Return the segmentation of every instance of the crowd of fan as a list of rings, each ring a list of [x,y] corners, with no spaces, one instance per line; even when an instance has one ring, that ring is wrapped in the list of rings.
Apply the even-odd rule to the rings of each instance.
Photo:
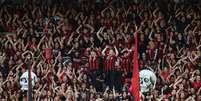
[[[0,30],[9,33],[0,35],[0,87],[0,97],[1,101],[19,101],[23,99],[23,94],[19,83],[21,74],[32,66],[32,71],[36,74],[38,79],[33,90],[33,99],[37,101],[129,101],[134,100],[128,90],[130,86],[132,74],[132,64],[134,45],[134,34],[138,32],[139,40],[139,59],[140,69],[149,69],[155,72],[157,76],[156,88],[147,94],[141,94],[141,98],[144,100],[152,99],[152,101],[201,101],[201,82],[200,78],[201,58],[201,4],[198,2],[192,3],[176,3],[171,0],[165,4],[158,3],[153,0],[141,0],[144,2],[134,2],[131,0],[66,0],[52,0],[44,2],[48,0],[29,0],[21,4],[5,4],[0,7]]]

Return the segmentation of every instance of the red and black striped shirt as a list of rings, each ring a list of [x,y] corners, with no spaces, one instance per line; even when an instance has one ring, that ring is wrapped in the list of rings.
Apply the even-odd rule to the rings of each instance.
[[[114,71],[115,69],[115,62],[117,58],[116,56],[106,56],[104,60],[104,70],[105,72]]]
[[[89,63],[89,70],[98,70],[99,68],[99,58],[97,57],[90,57],[88,61]]]
[[[120,65],[121,63],[120,67],[121,65],[121,71],[125,72],[129,72],[131,69],[131,62],[128,56],[125,56],[121,57]]]

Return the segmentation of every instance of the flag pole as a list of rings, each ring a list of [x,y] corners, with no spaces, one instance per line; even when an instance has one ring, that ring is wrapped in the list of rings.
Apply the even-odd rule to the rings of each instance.
[[[29,77],[28,84],[28,101],[32,101],[32,83],[31,70],[32,67],[30,61],[28,63],[28,79]]]

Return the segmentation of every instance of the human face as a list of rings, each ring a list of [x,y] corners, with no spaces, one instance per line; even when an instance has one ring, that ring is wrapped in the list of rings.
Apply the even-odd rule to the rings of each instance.
[[[175,96],[176,94],[176,90],[172,90],[172,95]]]
[[[83,79],[86,80],[87,79],[87,75],[85,74],[84,73]]]
[[[180,98],[183,98],[181,99],[185,98],[185,93],[183,92],[181,92]]]
[[[84,89],[86,88],[86,84],[84,82],[82,85],[83,90]]]
[[[108,93],[105,93],[104,95],[104,99],[105,97],[106,99],[109,97]]]
[[[127,93],[125,92],[123,92],[123,98],[126,98],[127,97]]]
[[[111,48],[109,51],[109,55],[112,56],[114,55],[114,52]]]
[[[168,68],[166,67],[164,67],[164,71],[167,72],[168,70]]]
[[[65,68],[64,66],[63,71],[66,72],[67,70],[66,66]]]
[[[59,44],[58,41],[55,45],[55,48],[58,49],[59,48]]]
[[[195,89],[193,88],[190,89],[191,94],[195,94]]]
[[[113,99],[113,94],[111,92],[109,95],[109,99]]]
[[[85,33],[89,32],[88,31],[86,28],[82,31]]]
[[[142,55],[143,60],[146,60],[146,54],[144,52]]]
[[[79,48],[79,43],[77,42],[76,41],[75,46],[76,49]]]
[[[200,76],[196,76],[196,81],[199,82],[201,81]]]
[[[47,96],[50,97],[51,95],[51,93],[48,89]]]
[[[182,22],[185,22],[186,20],[185,16],[184,18],[183,16],[181,19]]]

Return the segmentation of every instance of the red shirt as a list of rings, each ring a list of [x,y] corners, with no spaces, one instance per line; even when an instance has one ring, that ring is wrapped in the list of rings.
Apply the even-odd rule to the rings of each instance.
[[[51,59],[52,57],[52,49],[50,48],[45,48],[44,50],[46,59]]]
[[[170,73],[169,69],[167,72],[163,71],[160,73],[161,77],[165,80],[167,80],[167,76],[168,77]]]
[[[147,49],[148,53],[148,58],[152,60],[154,57],[154,49]]]
[[[34,50],[35,47],[36,49],[37,45],[34,43],[30,43],[29,46],[30,49],[33,50]]]
[[[64,72],[62,72],[59,77],[60,82],[63,83],[69,83],[70,82],[68,76],[67,78],[67,74]],[[66,77],[66,79],[63,78]]]
[[[127,40],[129,41],[126,43],[128,48],[131,48],[132,43],[130,35]]]
[[[201,82],[193,82],[192,85],[195,89],[199,89],[201,86]]]
[[[74,58],[73,60],[72,67],[76,69],[80,67],[81,66],[81,62],[82,62],[80,58]]]
[[[104,24],[107,28],[111,28],[112,24],[112,21],[110,20],[105,20]]]
[[[65,74],[66,73],[62,72],[59,77],[59,78],[62,82],[64,79]]]
[[[129,54],[126,56],[121,56],[120,67],[121,65],[121,71],[127,72],[132,71],[132,65],[131,61],[132,61],[130,57],[131,57],[131,53],[127,53]],[[127,50],[127,52],[128,52],[128,51]]]
[[[91,57],[91,59],[90,57],[88,61],[89,63],[89,70],[98,70],[99,66],[99,58],[97,57]]]
[[[89,38],[91,37],[91,33],[87,32],[88,33],[83,33],[83,36]]]
[[[116,56],[110,56],[112,57],[106,56],[105,55],[104,66],[104,71],[107,72],[113,70],[114,70],[115,66]]]

